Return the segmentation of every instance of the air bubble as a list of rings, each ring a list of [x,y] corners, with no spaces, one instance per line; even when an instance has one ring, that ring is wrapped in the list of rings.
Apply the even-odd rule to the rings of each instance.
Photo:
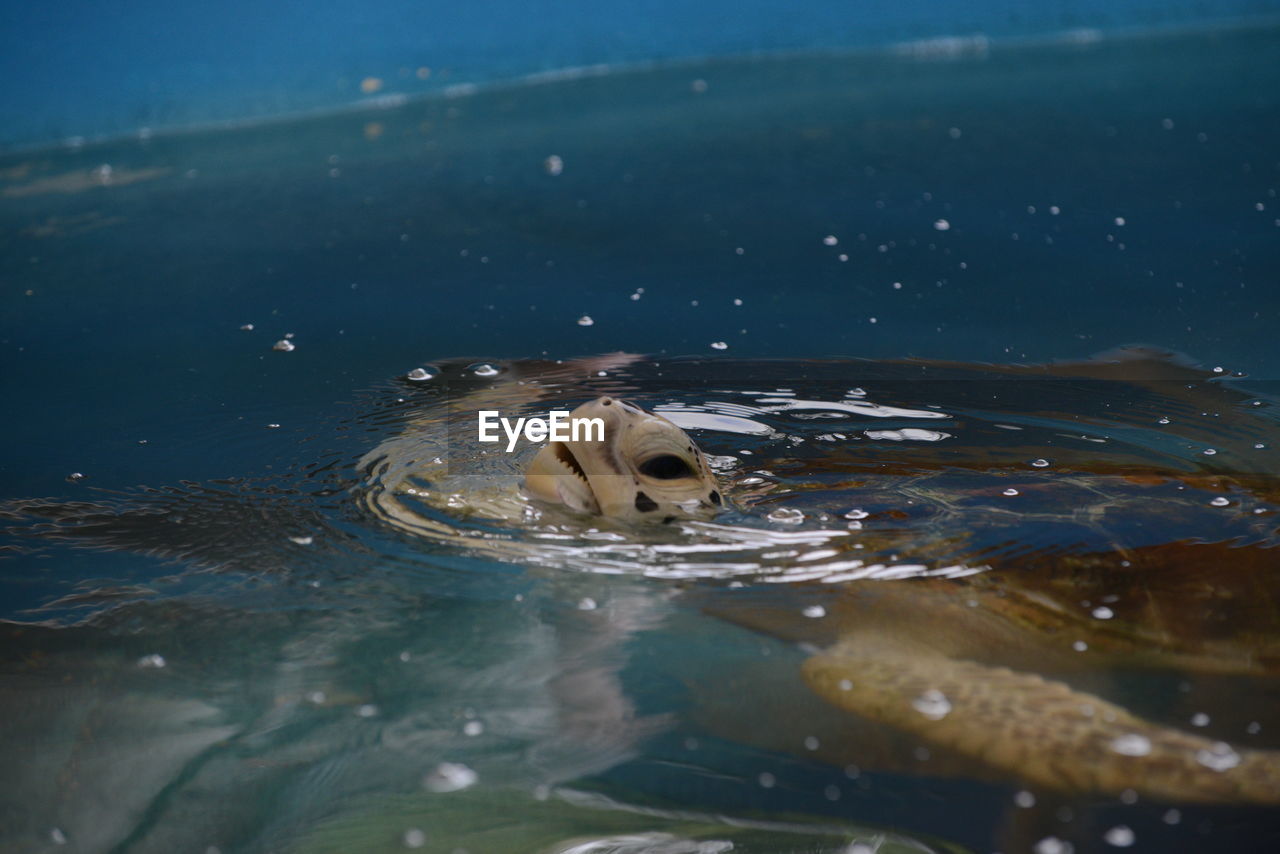
[[[1050,463],[1048,460],[1041,458],[1032,461],[1031,464],[1033,467],[1040,468],[1048,467]]]
[[[1202,749],[1196,752],[1196,759],[1198,763],[1212,770],[1220,772],[1236,767],[1241,761],[1240,756],[1227,744],[1223,742],[1217,742],[1209,749]]]
[[[276,351],[287,352],[291,352],[297,348],[289,339],[281,339],[274,343],[272,349]]]
[[[1105,832],[1104,839],[1109,845],[1116,847],[1129,847],[1133,845],[1136,838],[1133,830],[1124,825],[1118,825]]]
[[[1138,734],[1130,733],[1118,737],[1112,740],[1110,746],[1113,751],[1121,755],[1137,757],[1149,755],[1151,748],[1151,741],[1146,737]]]
[[[430,380],[434,378],[438,375],[438,370],[432,367],[419,367],[410,371],[406,376],[408,380],[417,382]]]
[[[802,612],[805,617],[812,618],[820,618],[826,616],[826,611],[824,607],[820,605],[812,605],[804,608]]]
[[[402,840],[405,847],[413,849],[422,848],[425,844],[426,840],[426,836],[425,832],[417,828],[410,828],[404,832]]]
[[[167,663],[165,659],[161,654],[153,654],[145,655],[138,659],[137,666],[144,669],[162,669],[166,667]]]
[[[1010,487],[1003,490],[1002,494],[1005,496],[1010,496],[1010,497],[1018,495],[1019,493],[1017,489]]]
[[[803,512],[797,509],[791,508],[779,508],[770,512],[767,516],[768,520],[780,524],[797,525],[803,522],[805,517]]]
[[[913,708],[930,720],[940,720],[948,715],[952,709],[951,703],[943,693],[936,689],[929,689],[912,701]]]
[[[544,159],[544,168],[548,175],[554,176],[558,176],[563,172],[564,166],[562,158],[557,155],[553,154]]]
[[[488,363],[477,363],[469,366],[469,369],[474,375],[482,377],[491,377],[500,374],[500,368]]]
[[[433,792],[444,793],[462,790],[474,785],[478,779],[478,774],[464,764],[443,762],[425,776],[423,782],[424,787]]]
[[[1203,727],[1208,725],[1210,721],[1210,715],[1200,712],[1195,714],[1191,717],[1190,721],[1193,726],[1199,727]]]
[[[1203,454],[1209,456],[1216,455],[1217,452],[1216,449],[1211,448],[1203,449]]]
[[[727,343],[723,341],[717,341],[710,344],[710,348],[717,350],[726,350],[728,347]]]
[[[576,321],[578,326],[588,327],[594,325],[594,321],[591,317],[587,315],[583,315]]]
[[[1033,793],[1025,790],[1016,792],[1013,799],[1016,806],[1026,809],[1033,807],[1036,803],[1036,799]]]
[[[823,238],[824,245],[829,246],[833,246],[837,245],[839,241],[837,237],[833,235],[828,235]]]
[[[952,227],[948,220],[940,218],[933,223],[934,229],[938,231],[947,231]]]
[[[1100,606],[1092,610],[1092,616],[1097,619],[1102,620],[1108,620],[1114,617],[1114,612],[1109,608],[1105,606]]]
[[[1213,506],[1224,507],[1230,505],[1230,500],[1225,497],[1219,496],[1210,500],[1210,504]]]

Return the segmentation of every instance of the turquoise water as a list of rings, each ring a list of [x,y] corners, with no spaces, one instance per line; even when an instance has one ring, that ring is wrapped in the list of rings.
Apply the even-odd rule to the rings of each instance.
[[[862,534],[880,569],[841,584],[955,565],[1053,573],[1060,557],[1199,541],[1227,591],[1260,609],[1187,616],[1188,633],[1224,637],[1244,625],[1257,657],[1274,648],[1274,421],[1277,309],[1278,31],[1261,29],[1017,46],[954,43],[914,55],[801,56],[719,61],[497,89],[302,122],[130,140],[0,159],[0,282],[6,537],[0,571],[7,762],[0,827],[7,850],[399,850],[422,841],[423,850],[564,850],[571,841],[636,836],[597,851],[836,851],[851,844],[1025,851],[1050,838],[1101,851],[1112,828],[1129,827],[1138,850],[1268,849],[1280,831],[1267,807],[1200,805],[1113,793],[1063,797],[1014,781],[928,766],[916,748],[838,735],[849,724],[799,679],[815,638],[720,599],[736,580],[769,604],[807,606],[799,564],[847,561]],[[574,357],[620,350],[653,356],[600,380],[678,419],[718,458],[738,506],[720,524],[761,538],[734,553],[722,532],[673,533],[674,558],[635,557],[635,532],[596,568],[530,551],[513,558],[404,536],[355,506],[364,486],[356,462],[434,398],[402,376],[418,365]],[[1212,707],[1205,735],[1244,747],[1277,748],[1274,673],[1208,675],[1189,665],[1132,673],[1099,662],[1080,684],[1172,726]],[[1093,383],[1030,385],[981,367],[922,379],[882,363],[822,362],[832,356],[1002,364],[1074,360],[1134,342],[1175,350],[1197,360],[1140,391],[1123,371]],[[1063,470],[1113,477],[1156,471],[1165,485],[1138,500],[1129,481],[1070,482]],[[1102,527],[1063,522],[1062,507],[1095,507],[1117,493],[1125,499]],[[1142,570],[1185,582],[1188,562],[1175,554]],[[855,389],[902,412],[885,420],[858,409]],[[760,401],[790,393],[823,404],[794,412]],[[867,433],[911,429],[949,433],[936,443]],[[798,528],[767,517],[778,508],[805,514]],[[950,416],[948,428],[919,415],[931,406]]]

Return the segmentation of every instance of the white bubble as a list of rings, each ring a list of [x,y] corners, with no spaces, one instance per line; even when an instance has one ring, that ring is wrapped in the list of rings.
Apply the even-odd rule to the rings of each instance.
[[[371,718],[377,716],[379,710],[377,706],[373,704],[363,704],[356,708],[356,715],[362,718]]]
[[[463,733],[468,736],[474,737],[482,734],[484,730],[484,726],[482,722],[474,720],[467,722],[463,728]]]
[[[1073,642],[1072,646],[1075,651],[1079,652],[1083,652],[1087,650],[1088,646],[1087,642],[1082,640],[1078,640]]]
[[[728,347],[727,342],[722,341],[711,342],[710,346],[712,349],[721,350],[726,350]]]
[[[165,659],[162,655],[153,653],[145,655],[138,659],[137,666],[146,669],[161,669],[166,667],[167,663]]]
[[[951,703],[943,693],[936,689],[928,689],[920,696],[912,700],[912,706],[921,714],[931,720],[940,720],[948,715],[952,709]]]
[[[833,235],[828,235],[823,238],[824,245],[829,246],[833,246],[837,245],[839,241],[837,237]]]
[[[1032,461],[1031,464],[1033,467],[1042,468],[1047,467],[1051,464],[1048,460],[1041,458]]]
[[[952,227],[948,220],[940,218],[934,222],[933,227],[938,231],[947,231]]]
[[[424,847],[426,840],[426,834],[421,829],[415,828],[410,828],[404,832],[402,839],[405,847],[413,849]]]
[[[1217,452],[1216,449],[1211,448],[1203,449],[1203,454],[1209,456],[1216,455]]]
[[[253,331],[255,325],[251,323],[244,323],[239,328],[240,331]]]
[[[1227,506],[1230,504],[1230,500],[1225,497],[1219,496],[1210,500],[1210,505],[1221,507]]]
[[[1003,490],[1002,494],[1005,496],[1015,496],[1019,494],[1018,490],[1014,488],[1010,487]]]
[[[759,785],[764,788],[772,788],[776,783],[776,778],[770,772],[762,772],[757,778]]]
[[[423,782],[424,787],[433,792],[444,793],[462,790],[474,785],[478,779],[478,775],[471,769],[465,765],[458,763],[443,762],[425,776]]]
[[[1036,803],[1036,799],[1033,793],[1025,790],[1021,790],[1015,793],[1013,800],[1016,806],[1024,809],[1033,807]]]
[[[803,512],[797,509],[791,508],[779,508],[770,512],[767,517],[770,521],[781,524],[793,525],[797,525],[803,522],[805,517]]]
[[[819,740],[813,736],[807,736],[804,740],[804,745],[807,750],[816,751],[820,745]]]
[[[1033,848],[1034,854],[1070,854],[1073,850],[1071,844],[1053,836],[1049,836],[1042,839],[1035,843]]]
[[[1202,712],[1198,712],[1191,717],[1190,721],[1193,726],[1200,727],[1207,726],[1210,722],[1210,716],[1207,714]]]
[[[500,373],[499,369],[494,365],[487,363],[479,363],[471,366],[471,370],[476,376],[487,377],[495,376]]]
[[[1166,425],[1170,423],[1170,419],[1167,417],[1161,417],[1157,422],[1162,425]]]
[[[591,317],[587,315],[583,315],[576,321],[579,326],[588,327],[593,325],[594,321]]]
[[[1098,606],[1097,608],[1093,609],[1092,614],[1093,617],[1100,620],[1107,620],[1114,617],[1114,612],[1109,608],[1105,606]]]
[[[1163,814],[1162,819],[1166,824],[1173,825],[1179,824],[1181,820],[1181,814],[1179,810],[1172,807]]]
[[[957,127],[952,127],[948,129],[948,135],[953,139],[959,139],[962,135],[962,130]]]
[[[311,545],[313,542],[313,537],[309,536],[299,536],[295,537],[288,537],[289,540],[299,545]]]
[[[708,88],[708,84],[706,80],[698,78],[690,82],[691,91],[698,95],[706,92]]]
[[[553,154],[544,159],[544,168],[547,173],[552,176],[558,176],[563,172],[564,166],[562,158],[557,155]]]
[[[1215,771],[1223,772],[1240,764],[1241,758],[1227,743],[1217,742],[1209,749],[1202,749],[1196,752],[1196,759],[1198,763]]]
[[[1122,227],[1126,225],[1126,221],[1124,217],[1115,217],[1114,222],[1116,226]]]
[[[1151,750],[1151,742],[1147,737],[1137,734],[1131,733],[1119,736],[1111,741],[1110,747],[1113,751],[1121,755],[1138,757],[1148,755]]]
[[[1134,832],[1128,827],[1124,825],[1118,825],[1107,830],[1104,835],[1104,840],[1110,845],[1116,847],[1129,847],[1133,845],[1136,838]]]
[[[825,616],[826,612],[824,607],[820,605],[814,605],[804,608],[802,612],[805,617],[812,618],[820,618]]]
[[[417,367],[406,374],[406,379],[417,382],[431,380],[436,376],[436,373],[423,367]]]
[[[65,845],[68,841],[64,832],[59,828],[54,828],[50,829],[49,837],[52,842],[57,845]]]
[[[585,597],[579,601],[577,606],[579,610],[595,610],[598,606],[596,601],[593,598]]]
[[[272,349],[276,351],[287,352],[291,352],[297,348],[290,340],[282,339],[274,343]]]

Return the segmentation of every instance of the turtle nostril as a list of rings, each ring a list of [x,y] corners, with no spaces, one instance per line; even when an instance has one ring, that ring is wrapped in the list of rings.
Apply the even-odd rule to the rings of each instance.
[[[613,402],[612,398],[608,397],[603,397],[600,401],[601,405],[608,406],[612,404]]]

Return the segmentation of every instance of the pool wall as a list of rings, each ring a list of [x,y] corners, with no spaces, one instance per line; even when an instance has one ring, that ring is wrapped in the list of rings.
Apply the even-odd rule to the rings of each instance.
[[[642,0],[621,4],[574,0],[527,4],[499,0],[459,3],[401,0],[260,3],[243,0],[206,4],[129,0],[113,4],[80,0],[55,0],[37,4],[5,3],[0,11],[0,150],[154,130],[340,108],[366,99],[408,96],[470,84],[573,67],[770,51],[853,48],[954,37],[1009,39],[1064,32],[1155,29],[1280,14],[1278,0],[1137,0],[1118,4],[1099,0],[972,0],[968,2],[809,0],[801,5],[768,0]]]

